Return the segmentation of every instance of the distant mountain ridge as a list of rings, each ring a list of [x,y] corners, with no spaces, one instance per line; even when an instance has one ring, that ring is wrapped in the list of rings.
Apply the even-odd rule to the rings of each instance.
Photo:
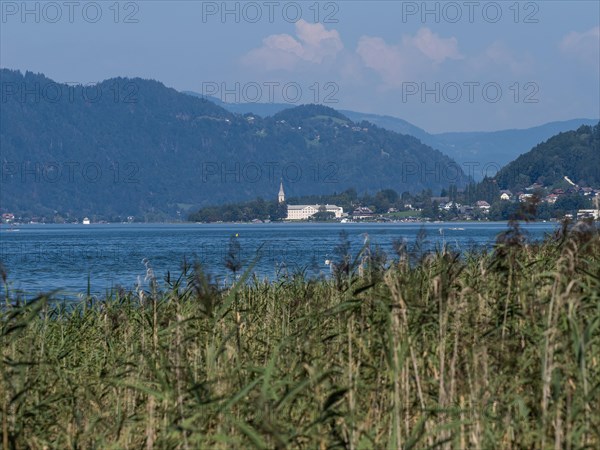
[[[416,137],[423,143],[444,153],[463,166],[464,170],[468,173],[469,168],[473,168],[473,174],[476,179],[481,179],[486,172],[493,176],[495,171],[507,164],[536,145],[561,132],[578,129],[581,125],[595,125],[600,118],[593,119],[581,118],[564,121],[556,121],[525,129],[514,129],[486,132],[451,132],[432,134],[414,125],[407,121],[393,116],[364,113],[346,110],[339,111],[354,122],[368,121],[382,128]],[[208,98],[229,111],[241,114],[252,113],[262,116],[271,116],[295,105],[280,103],[226,103],[216,98]],[[200,96],[202,95],[187,91],[191,95]]]
[[[384,188],[414,192],[429,188],[436,192],[453,182],[465,184],[465,176],[454,161],[411,136],[403,135],[363,122],[357,124],[338,111],[319,105],[300,106],[266,118],[243,116],[231,112],[209,101],[186,95],[153,80],[118,78],[106,80],[92,87],[62,85],[40,74],[1,69],[0,78],[5,96],[1,104],[0,139],[2,170],[0,210],[32,215],[91,216],[121,218],[131,215],[153,220],[171,217],[185,217],[187,211],[203,206],[257,198],[275,198],[282,178],[288,195],[327,194],[353,187],[359,192],[373,192]]]
[[[491,171],[503,167],[538,144],[559,133],[575,130],[583,125],[591,126],[597,123],[599,119],[573,119],[566,121],[553,122],[526,129],[514,129],[489,132],[465,132],[445,133],[434,135],[438,143],[432,140],[426,139],[422,141],[449,155],[461,164],[473,162],[478,162],[482,167],[489,166]]]

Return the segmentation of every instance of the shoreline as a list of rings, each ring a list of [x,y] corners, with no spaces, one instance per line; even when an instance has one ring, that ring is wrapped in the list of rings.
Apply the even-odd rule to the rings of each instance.
[[[316,222],[318,221],[299,221],[244,222],[136,222],[132,223],[122,222],[93,222],[89,224],[73,223],[24,223],[0,224],[0,230],[10,231],[11,227],[64,226],[79,226],[88,228],[96,226],[116,225],[131,226],[179,226],[202,225],[221,225],[225,226],[234,225],[266,226],[277,225],[368,225],[389,225],[408,224],[412,225],[419,224],[509,224],[510,220],[498,221],[480,220],[458,221],[405,221],[401,220],[395,221],[354,221],[350,222],[330,221]],[[533,221],[516,221],[520,224],[542,224],[547,223],[562,224],[561,220],[535,220]]]

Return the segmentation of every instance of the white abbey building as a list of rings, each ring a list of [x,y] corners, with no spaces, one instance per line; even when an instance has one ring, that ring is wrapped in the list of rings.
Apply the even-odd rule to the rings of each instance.
[[[335,205],[320,205],[287,205],[287,220],[305,220],[318,213],[320,208],[325,207],[325,211],[334,213],[335,218],[341,218],[343,215],[343,208]],[[279,203],[285,203],[285,195],[282,182],[281,181],[278,196]]]
[[[335,205],[316,205],[287,205],[287,220],[304,220],[309,218],[318,212],[321,206],[324,206],[327,212],[331,212],[335,214],[335,218],[341,218],[343,215],[343,208]]]

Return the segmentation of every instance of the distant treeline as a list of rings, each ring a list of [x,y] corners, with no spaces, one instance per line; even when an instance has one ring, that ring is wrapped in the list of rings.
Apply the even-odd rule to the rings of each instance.
[[[275,200],[269,201],[259,198],[252,201],[205,207],[190,215],[188,219],[194,222],[246,222],[258,219],[275,221],[284,219],[287,215],[287,204],[294,205],[302,204],[321,205],[330,204],[342,207],[345,213],[351,213],[358,207],[367,207],[377,215],[392,212],[415,211],[414,215],[435,220],[471,219],[508,220],[525,215],[532,219],[545,220],[563,217],[567,214],[575,214],[580,209],[589,209],[593,207],[591,197],[585,197],[575,192],[560,196],[553,205],[542,201],[542,192],[534,192],[534,197],[526,204],[519,202],[516,198],[510,201],[500,200],[500,190],[495,180],[487,178],[480,183],[472,184],[462,191],[453,185],[441,190],[438,197],[430,190],[424,190],[415,195],[405,192],[400,194],[392,189],[385,189],[372,194],[366,193],[360,196],[355,189],[348,189],[340,193],[294,197],[290,198],[286,203],[279,203]],[[488,214],[477,208],[473,208],[466,213],[462,207],[472,205],[481,200],[488,202],[491,206]],[[448,202],[452,202],[453,206],[449,208],[440,208]]]
[[[373,194],[366,193],[359,196],[356,190],[352,188],[339,193],[335,193],[328,195],[314,195],[289,198],[286,203],[281,204],[276,201],[266,201],[261,198],[248,202],[228,204],[224,205],[205,207],[189,216],[189,221],[202,222],[216,222],[220,221],[229,222],[258,220],[281,220],[287,216],[287,204],[293,205],[300,204],[330,204],[341,206],[345,212],[351,213],[354,209],[360,206],[367,207],[377,214],[385,214],[391,209],[402,211],[410,207],[420,209],[429,214],[434,215],[431,190],[423,190],[420,194],[413,195],[408,192],[398,193],[392,189],[385,189]]]

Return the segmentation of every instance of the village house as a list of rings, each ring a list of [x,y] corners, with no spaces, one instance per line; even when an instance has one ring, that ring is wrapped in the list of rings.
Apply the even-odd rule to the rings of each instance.
[[[442,206],[442,204],[440,204],[440,208],[445,210],[448,211],[452,210],[455,207],[460,210],[461,204],[454,202],[450,201]]]
[[[519,201],[521,202],[525,202],[529,199],[533,197],[533,194],[528,193],[524,193],[519,195]]]
[[[475,202],[475,207],[476,207],[484,211],[485,212],[489,211],[490,207],[490,204],[487,202],[483,200],[482,200]]]
[[[592,218],[595,220],[600,220],[600,210],[596,209],[579,209],[577,213],[577,219]]]
[[[592,188],[588,187],[585,187],[581,189],[581,190],[584,196],[590,196],[594,194],[594,190]]]
[[[354,219],[367,219],[373,217],[374,213],[373,212],[370,208],[366,207],[358,207],[353,211],[352,215]]]

